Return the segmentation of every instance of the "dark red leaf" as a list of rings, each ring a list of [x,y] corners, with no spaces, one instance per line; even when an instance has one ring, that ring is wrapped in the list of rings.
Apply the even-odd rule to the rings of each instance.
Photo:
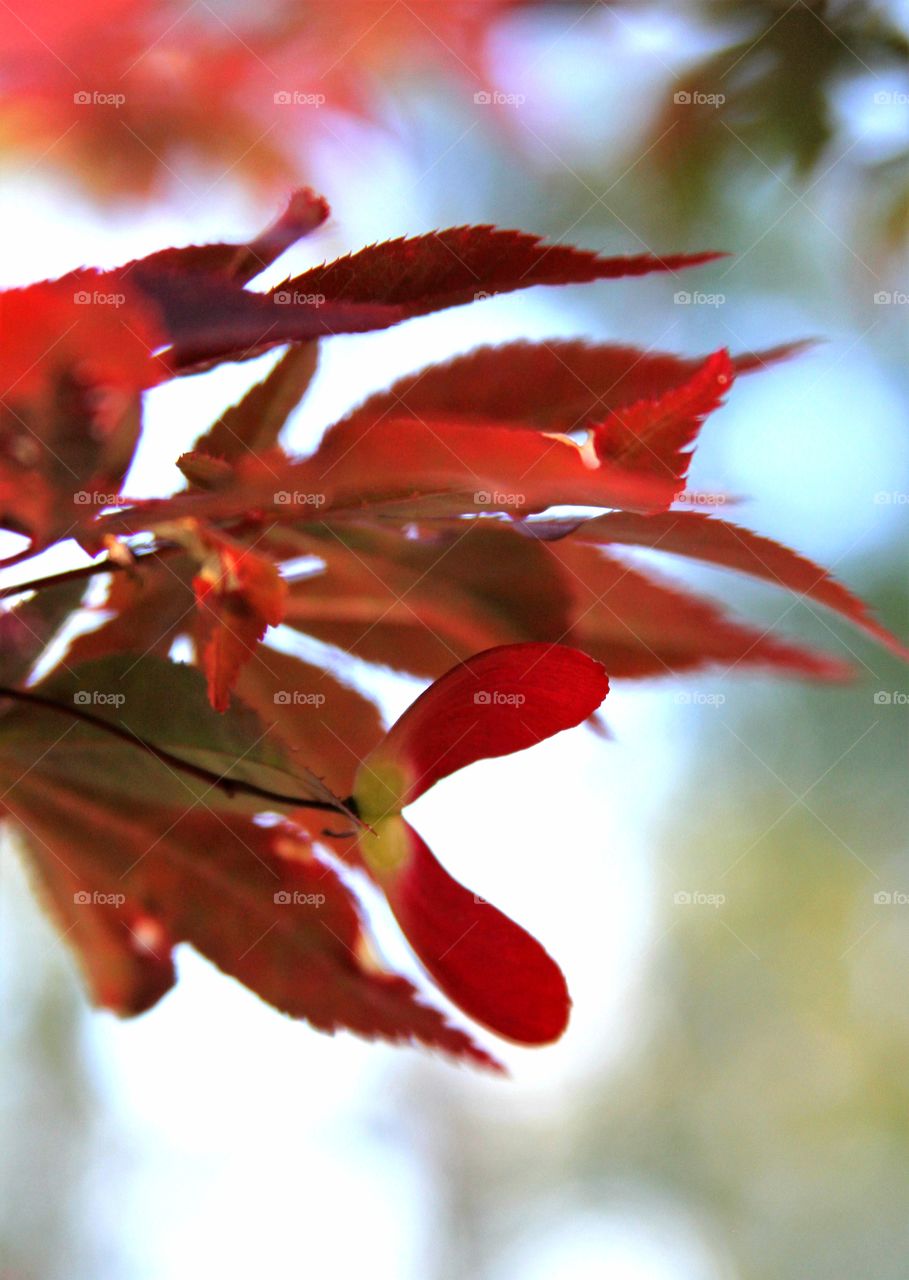
[[[556,641],[567,633],[571,620],[572,592],[558,563],[542,548],[516,536],[511,525],[495,520],[453,521],[453,528],[421,527],[419,539],[395,530],[360,525],[311,531],[300,538],[297,553],[315,554],[325,561],[326,570],[290,584],[286,622],[366,660],[427,677],[439,677],[455,662],[497,645],[536,639]]]
[[[737,668],[766,667],[783,673],[832,680],[849,678],[853,668],[847,663],[775,636],[770,627],[755,628],[732,619],[716,604],[682,589],[679,585],[604,554],[600,549],[566,541],[544,544],[563,567],[575,594],[575,622],[566,639],[604,662],[613,677],[660,675],[718,665],[727,673]]]
[[[546,244],[540,237],[521,232],[480,225],[455,227],[421,236],[380,243],[313,269],[284,283],[280,290],[322,295],[330,302],[375,303],[402,307],[409,317],[534,285],[579,283],[665,271],[672,272],[706,263],[725,255],[713,252],[659,256],[649,254],[609,257],[563,245]]]
[[[165,249],[127,264],[122,270],[123,275],[130,274],[141,287],[154,291],[156,277],[162,272],[174,271],[220,277],[243,285],[251,281],[298,241],[324,223],[330,211],[326,200],[308,188],[301,188],[292,193],[284,210],[274,222],[251,241],[237,244],[221,243]]]
[[[821,604],[844,617],[899,656],[909,659],[909,649],[872,617],[864,603],[824,570],[796,552],[752,531],[699,512],[672,512],[649,516],[615,512],[583,522],[572,536],[578,541],[639,545],[700,560],[745,573],[789,590],[808,600]]]
[[[333,792],[343,796],[351,793],[357,768],[362,760],[384,735],[381,719],[374,703],[329,673],[297,657],[260,645],[252,659],[240,670],[235,689],[238,698],[257,711],[265,723],[275,727],[284,743],[304,761],[317,761],[318,770]],[[325,814],[318,814],[318,828],[326,827]]]

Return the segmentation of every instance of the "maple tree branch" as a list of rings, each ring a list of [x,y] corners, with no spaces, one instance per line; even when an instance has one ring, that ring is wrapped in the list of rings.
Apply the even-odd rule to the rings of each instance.
[[[0,686],[0,696],[22,703],[57,712],[87,724],[150,754],[163,763],[219,788],[231,797],[237,792],[284,805],[334,813],[348,817],[357,812],[351,798],[337,803],[319,800],[309,800],[275,791],[246,780],[232,778],[178,757],[140,737],[127,727],[119,725],[74,706],[68,706],[32,691]]]
[[[87,579],[100,574],[134,569],[137,564],[150,559],[161,558],[181,549],[177,543],[163,543],[155,547],[134,553],[134,563],[121,562],[109,558],[99,563],[86,565],[16,584],[0,588],[0,599],[16,596],[27,592],[40,590],[82,579]]]

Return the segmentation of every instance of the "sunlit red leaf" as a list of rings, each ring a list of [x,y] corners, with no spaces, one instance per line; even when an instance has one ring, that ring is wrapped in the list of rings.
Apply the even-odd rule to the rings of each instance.
[[[884,646],[903,657],[909,657],[909,651],[885,628],[872,617],[864,604],[826,571],[792,550],[752,531],[698,512],[673,512],[644,517],[617,512],[583,522],[572,536],[579,541],[639,545],[692,558],[749,574],[795,593],[805,600],[821,604],[846,618]]]
[[[732,619],[717,604],[686,591],[681,586],[604,554],[597,548],[565,541],[547,545],[564,570],[575,594],[575,622],[566,639],[605,663],[612,676],[643,676],[662,675],[717,665],[727,673],[738,668],[764,667],[782,673],[834,680],[847,678],[853,671],[847,663],[773,635],[771,627],[752,627]]]
[[[235,519],[251,511],[266,513],[271,521],[311,523],[336,517],[387,514],[399,519],[499,512],[511,515],[541,511],[556,503],[650,511],[668,508],[679,486],[671,477],[644,475],[604,463],[570,439],[491,426],[482,432],[464,424],[389,420],[368,431],[332,431],[312,457],[297,461],[274,457],[241,465],[211,493],[178,494],[170,499],[142,502],[85,524],[79,540],[96,541],[101,533],[127,534],[187,519],[219,521]]]
[[[687,473],[693,444],[704,420],[721,403],[733,380],[734,368],[727,351],[720,350],[709,357],[687,381],[657,397],[640,400],[613,411],[592,429],[596,454],[604,461],[628,467],[638,472],[670,477],[681,483]]]
[[[327,569],[290,584],[286,620],[300,629],[364,659],[423,676],[440,676],[456,662],[497,645],[535,639],[558,640],[568,632],[572,594],[559,565],[544,547],[529,544],[501,521],[456,521],[454,529],[421,528],[419,538],[408,537],[396,530],[357,526],[301,536],[297,550],[320,556]]]
[[[677,487],[671,478],[635,474],[621,467],[601,462],[570,439],[490,425],[481,430],[457,421],[388,419],[367,430],[337,428],[329,432],[306,469],[315,476],[314,486],[327,494],[325,509],[362,508],[383,503],[415,501],[436,495],[435,505],[423,513],[447,514],[540,511],[554,504],[609,506],[637,510],[656,510],[669,504]],[[410,509],[405,505],[399,514],[406,517]]]
[[[344,419],[337,430],[364,429],[387,418],[407,416],[430,421],[438,419],[539,429],[552,432],[567,432],[600,422],[611,412],[639,401],[657,399],[692,380],[709,357],[686,357],[633,347],[571,340],[552,340],[543,342],[515,342],[494,347],[481,347],[397,380],[390,388],[369,398]],[[732,357],[735,374],[758,371],[798,353],[806,344],[793,344]]]

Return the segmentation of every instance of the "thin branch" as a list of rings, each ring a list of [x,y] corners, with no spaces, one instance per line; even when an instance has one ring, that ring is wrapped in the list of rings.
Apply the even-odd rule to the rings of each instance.
[[[241,779],[235,779],[182,759],[140,737],[130,730],[75,706],[68,706],[32,691],[0,686],[0,696],[22,703],[53,711],[80,721],[148,753],[167,765],[219,788],[230,797],[240,793],[283,805],[335,813],[349,818],[358,816],[355,803],[352,797],[336,802],[307,799],[275,791]]]
[[[96,564],[90,564],[21,583],[0,588],[0,599],[17,596],[26,592],[35,591],[102,574],[134,569],[139,564],[146,560],[162,558],[180,549],[177,543],[163,543],[154,548],[134,553],[134,563],[131,564],[109,558]]]

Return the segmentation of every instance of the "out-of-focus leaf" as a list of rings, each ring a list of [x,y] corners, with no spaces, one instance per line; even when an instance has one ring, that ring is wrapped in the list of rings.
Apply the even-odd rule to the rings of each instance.
[[[290,415],[306,393],[316,369],[318,357],[318,343],[307,342],[286,352],[265,379],[253,386],[238,404],[226,410],[212,427],[195,443],[193,456],[211,455],[230,462],[249,453],[262,453],[277,444],[278,438]]]
[[[57,916],[86,973],[93,1000],[122,1014],[136,1014],[154,1004],[173,982],[172,946],[187,942],[278,1009],[329,1033],[345,1027],[370,1039],[420,1043],[487,1067],[496,1066],[489,1056],[435,1010],[419,1002],[411,984],[373,962],[356,902],[332,868],[315,856],[308,844],[291,827],[263,828],[213,805],[195,808],[164,782],[157,802],[133,800],[131,805],[110,806],[96,791],[71,753],[68,772],[55,771],[52,793],[47,796],[40,763],[25,777],[13,771],[0,743],[0,770],[9,786],[8,808],[25,833],[29,851]],[[114,754],[110,762],[114,768],[124,763]]]
[[[108,592],[103,604],[89,610],[101,621],[99,626],[76,637],[67,651],[67,661],[70,666],[123,652],[167,657],[174,640],[190,632],[195,608],[195,599],[192,587],[193,568],[188,555],[182,554],[144,558],[132,572],[111,573]]]
[[[50,750],[44,775],[49,781],[57,764],[72,751],[82,751],[86,776],[96,773],[94,788],[127,806],[133,793],[137,800],[155,799],[155,789],[164,773],[174,777],[188,802],[212,795],[214,784],[177,771],[141,748],[147,742],[180,760],[209,771],[228,782],[237,781],[288,796],[284,809],[293,810],[295,800],[343,805],[310,768],[316,761],[293,760],[273,725],[234,701],[223,715],[214,711],[207,701],[204,677],[190,666],[139,654],[119,654],[55,671],[34,690],[61,706],[60,712],[19,705],[3,719],[4,743],[21,751],[22,768],[58,740],[66,742],[66,750]],[[74,708],[111,723],[137,742],[119,741],[91,724],[67,722]],[[114,750],[136,761],[122,776],[106,764]],[[231,803],[238,808],[258,812],[264,804],[238,792]]]
[[[909,650],[871,616],[865,604],[823,569],[792,550],[752,531],[697,512],[673,512],[645,517],[616,512],[582,522],[570,536],[581,542],[639,545],[704,561],[751,575],[793,592],[805,600],[821,604],[846,618],[878,642],[904,658],[909,657]]]
[[[62,583],[35,593],[29,598],[0,608],[0,683],[16,685],[25,680],[50,642],[70,616],[78,607],[84,591],[84,583],[77,580]]]
[[[240,670],[253,656],[268,627],[279,625],[284,618],[286,586],[277,568],[271,561],[247,547],[208,530],[199,534],[205,548],[204,560],[193,581],[196,598],[200,662],[207,676],[210,701],[217,711],[225,711],[229,704],[230,693]]]
[[[287,622],[365,660],[424,676],[438,677],[454,663],[492,646],[540,638],[558,640],[570,626],[572,593],[557,563],[544,547],[529,546],[508,527],[495,521],[456,522],[454,528],[433,532],[424,527],[419,538],[407,537],[398,531],[353,527],[337,531],[315,530],[299,540],[299,550],[322,556],[327,569],[290,585]]]
[[[575,623],[566,640],[602,661],[612,676],[652,676],[719,665],[728,672],[736,668],[764,667],[781,673],[833,680],[846,678],[853,672],[849,664],[774,636],[768,628],[756,629],[733,620],[715,604],[603,553],[597,548],[563,541],[547,545],[564,570],[575,593]]]
[[[318,761],[318,770],[334,793],[344,796],[350,795],[357,766],[383,735],[382,723],[375,704],[328,672],[298,658],[263,645],[239,674],[235,689],[237,697],[256,711],[264,722],[274,725],[289,753],[303,761]]]
[[[59,280],[0,293],[0,399],[0,525],[29,536],[31,553],[68,534],[86,513],[112,504],[133,455],[140,431],[140,392],[151,379],[151,352],[161,339],[154,307],[126,286],[115,290],[100,286],[89,290]]]

